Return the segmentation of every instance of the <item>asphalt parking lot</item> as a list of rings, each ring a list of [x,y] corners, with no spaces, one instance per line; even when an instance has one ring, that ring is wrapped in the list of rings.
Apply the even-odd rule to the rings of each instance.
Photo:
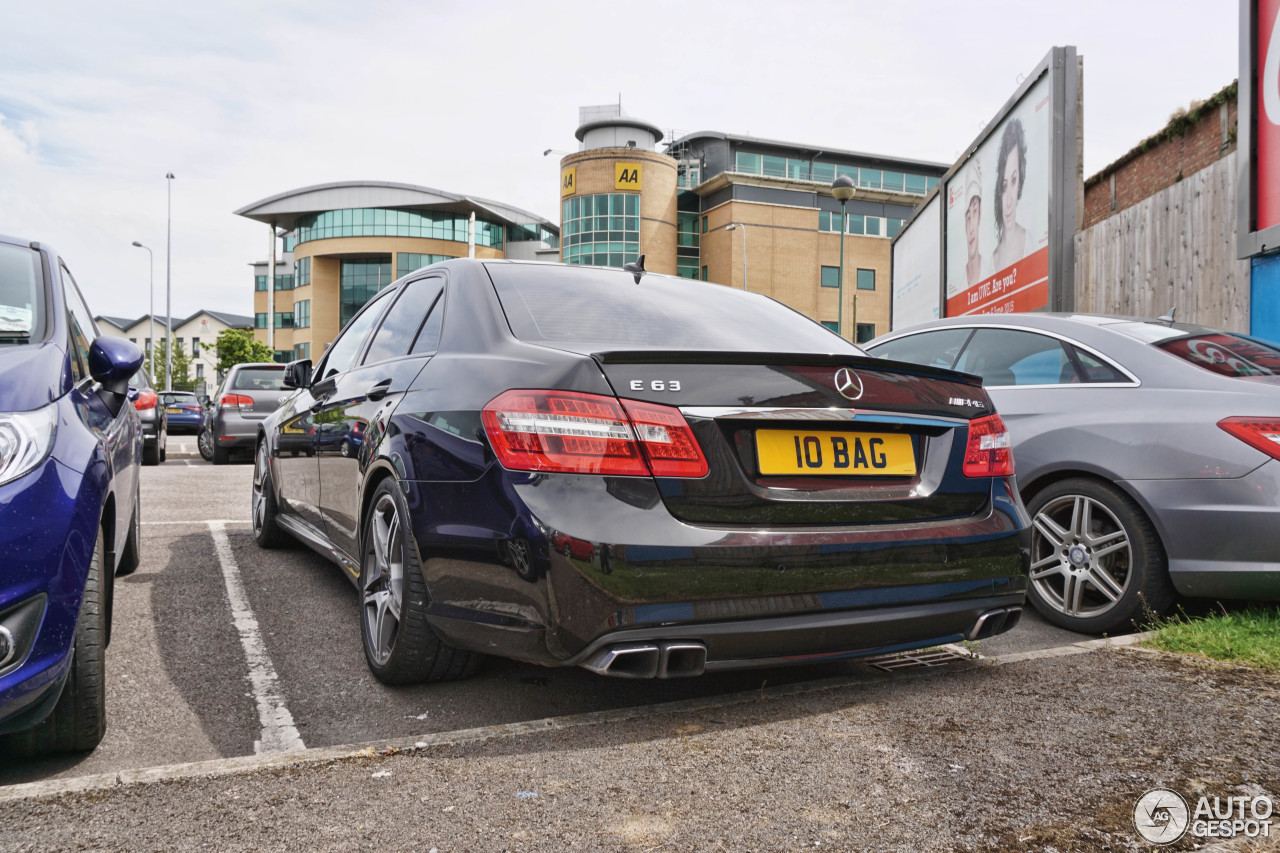
[[[108,734],[97,750],[85,757],[0,762],[0,785],[248,755],[268,751],[366,742],[706,697],[845,675],[865,667],[850,663],[710,675],[688,680],[634,681],[602,678],[580,669],[550,669],[491,658],[476,676],[463,682],[406,688],[384,687],[369,674],[359,642],[355,591],[337,568],[301,546],[266,553],[255,546],[248,522],[252,464],[213,466],[195,455],[194,436],[172,436],[167,463],[143,470],[144,550],[141,568],[118,583],[113,639],[108,655]],[[979,644],[981,654],[997,654],[1063,645],[1083,638],[1047,625],[1031,614],[1013,632]]]

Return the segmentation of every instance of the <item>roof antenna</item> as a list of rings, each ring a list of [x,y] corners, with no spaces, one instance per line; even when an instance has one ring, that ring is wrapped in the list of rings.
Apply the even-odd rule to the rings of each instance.
[[[636,261],[624,264],[623,269],[634,274],[635,284],[639,284],[642,276],[647,272],[644,266],[645,254],[640,254]]]
[[[1158,321],[1165,322],[1171,328],[1175,322],[1176,306],[1171,308],[1167,314],[1157,318]]]

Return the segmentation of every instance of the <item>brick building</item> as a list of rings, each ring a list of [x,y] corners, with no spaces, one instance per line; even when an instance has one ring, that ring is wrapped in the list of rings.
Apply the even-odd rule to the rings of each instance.
[[[1236,151],[1237,139],[1237,84],[1233,82],[1201,104],[1173,116],[1164,128],[1141,142],[1117,160],[1085,181],[1084,229],[1144,200]]]
[[[647,269],[764,293],[835,330],[841,320],[845,338],[866,341],[890,329],[890,240],[947,169],[945,164],[708,131],[682,135],[655,151],[664,134],[656,125],[624,115],[616,105],[582,108],[576,136],[582,147],[561,159],[561,261],[618,267],[644,253]],[[843,287],[840,280],[841,207],[830,187],[838,176],[850,176],[857,190],[846,206]]]

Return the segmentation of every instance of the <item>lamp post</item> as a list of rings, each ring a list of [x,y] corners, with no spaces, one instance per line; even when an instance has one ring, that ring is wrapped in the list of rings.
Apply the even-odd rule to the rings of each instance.
[[[174,177],[173,172],[167,172],[165,177],[167,182],[167,214],[166,247],[166,364],[165,391],[172,391],[172,322],[171,299],[171,188]]]
[[[745,223],[735,222],[726,226],[725,231],[741,230],[742,239],[743,261],[743,280],[742,289],[747,292],[747,265],[746,242],[746,227]]]
[[[149,372],[154,378],[154,278],[154,256],[152,250],[138,241],[133,241],[132,246],[142,248],[149,252],[150,260],[149,310],[149,338],[151,345],[148,352],[149,362]]]
[[[832,184],[833,196],[841,203],[840,242],[840,254],[838,278],[838,327],[840,336],[844,338],[843,325],[843,283],[845,234],[847,230],[846,207],[847,201],[854,195],[855,189],[854,181],[848,175],[841,175],[834,180]],[[851,311],[856,339],[856,296]]]

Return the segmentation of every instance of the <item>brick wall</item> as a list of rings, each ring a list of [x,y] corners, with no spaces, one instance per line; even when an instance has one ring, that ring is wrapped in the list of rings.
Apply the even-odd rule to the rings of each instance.
[[[1201,170],[1236,150],[1237,112],[1236,83],[1211,97],[1194,123],[1178,132],[1180,123],[1176,120],[1086,181],[1083,228],[1087,228],[1143,200]]]

